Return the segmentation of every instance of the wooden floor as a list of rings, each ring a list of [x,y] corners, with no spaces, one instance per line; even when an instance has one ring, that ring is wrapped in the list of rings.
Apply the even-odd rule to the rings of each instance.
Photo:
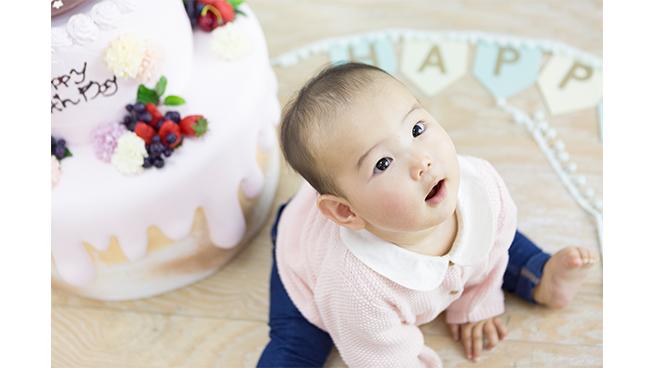
[[[51,339],[52,367],[254,367],[268,340],[268,281],[271,263],[269,233],[272,216],[264,229],[241,254],[220,272],[192,286],[153,298],[128,302],[99,302],[52,290]],[[408,27],[433,30],[478,30],[539,38],[555,39],[602,57],[602,1],[285,1],[247,0],[258,17],[268,41],[270,55],[274,56],[319,39],[390,27]],[[452,136],[459,154],[470,154],[488,159],[503,177],[518,207],[518,228],[549,253],[573,245],[599,250],[594,220],[577,205],[560,182],[525,129],[512,123],[510,117],[495,106],[492,98],[470,74],[435,97],[419,99]],[[597,367],[603,365],[603,304],[602,265],[596,264],[569,308],[559,311],[528,304],[511,295],[507,295],[505,318],[510,334],[493,351],[485,351],[478,363],[467,362],[460,343],[450,339],[442,316],[422,327],[426,343],[440,355],[446,367]],[[602,198],[602,146],[598,138],[597,112],[591,109],[558,117],[546,115],[591,187]],[[290,69],[276,68],[280,86],[279,97],[282,104],[327,57],[315,56]],[[531,113],[539,109],[546,110],[537,87],[531,87],[508,102]],[[275,206],[287,201],[299,186],[301,180],[283,165]],[[346,366],[334,349],[326,367]]]

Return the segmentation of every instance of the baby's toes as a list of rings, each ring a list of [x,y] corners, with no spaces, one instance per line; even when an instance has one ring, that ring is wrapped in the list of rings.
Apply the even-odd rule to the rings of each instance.
[[[566,261],[565,265],[569,268],[578,268],[584,264],[583,259],[583,254],[582,252],[586,250],[583,248],[570,247],[565,249],[566,255]]]

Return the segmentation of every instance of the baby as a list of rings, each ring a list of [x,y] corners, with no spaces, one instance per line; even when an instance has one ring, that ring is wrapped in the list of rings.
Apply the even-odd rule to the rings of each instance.
[[[287,161],[306,181],[291,201],[280,209],[272,233],[274,246],[270,296],[270,342],[259,361],[259,367],[322,367],[334,343],[349,367],[443,367],[439,356],[425,344],[419,325],[430,322],[443,311],[453,339],[462,341],[467,358],[477,362],[483,349],[483,336],[487,336],[489,350],[508,334],[500,316],[504,311],[503,288],[530,302],[563,309],[574,297],[589,269],[598,259],[598,254],[582,248],[568,247],[549,257],[517,231],[516,207],[501,177],[485,159],[457,155],[453,142],[436,120],[421,106],[406,87],[383,70],[365,64],[349,63],[327,68],[311,79],[286,107],[281,126],[281,145]]]

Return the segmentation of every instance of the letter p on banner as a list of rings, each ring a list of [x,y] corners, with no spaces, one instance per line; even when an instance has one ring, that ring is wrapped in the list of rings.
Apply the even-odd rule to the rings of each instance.
[[[500,47],[496,44],[480,43],[477,47],[475,59],[473,67],[473,74],[484,87],[495,97],[509,98],[519,93],[537,82],[542,58],[542,51],[536,48],[530,49],[526,47],[517,48],[505,47]]]
[[[603,74],[602,67],[594,68],[577,61],[575,58],[561,55],[553,55],[539,77],[538,84],[547,105],[552,115],[559,115],[595,107],[599,104],[602,98],[602,80]]]

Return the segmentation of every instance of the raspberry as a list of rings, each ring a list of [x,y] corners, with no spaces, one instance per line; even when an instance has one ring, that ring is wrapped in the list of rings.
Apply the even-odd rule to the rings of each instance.
[[[134,129],[134,133],[145,141],[146,144],[148,145],[152,144],[152,139],[157,133],[154,128],[143,122],[138,122],[135,127]]]

